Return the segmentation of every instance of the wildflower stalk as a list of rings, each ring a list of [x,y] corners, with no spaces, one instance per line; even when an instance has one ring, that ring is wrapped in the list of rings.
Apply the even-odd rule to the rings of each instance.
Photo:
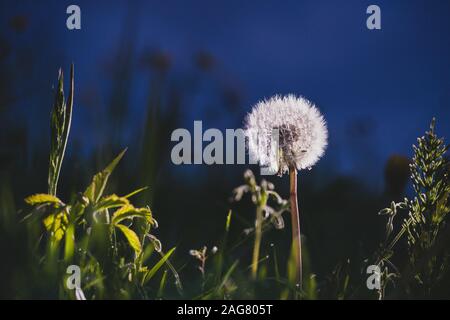
[[[299,212],[297,198],[297,171],[295,167],[291,166],[289,171],[290,175],[290,198],[291,212],[292,234],[292,247],[293,256],[295,261],[296,273],[296,283],[301,289],[302,281],[302,264],[301,241],[300,225]]]
[[[450,197],[450,188],[448,184],[449,164],[446,155],[449,148],[435,133],[435,120],[433,119],[429,129],[424,136],[418,138],[418,144],[413,146],[414,154],[410,168],[412,184],[416,195],[413,199],[406,199],[400,203],[392,202],[390,207],[382,209],[378,214],[388,216],[388,221],[386,227],[386,238],[385,243],[377,254],[376,264],[383,267],[382,275],[383,291],[387,283],[394,277],[399,277],[400,273],[395,269],[395,273],[389,273],[388,268],[383,264],[389,264],[392,268],[396,269],[390,261],[391,256],[394,255],[394,247],[401,238],[407,237],[409,253],[409,263],[401,276],[401,280],[409,294],[421,294],[423,291],[428,298],[439,282],[446,264],[446,259],[439,250],[438,238],[444,230],[445,220],[450,211],[448,204]],[[400,230],[391,241],[393,221],[398,209],[408,210],[408,217],[404,219]]]
[[[260,193],[258,193],[257,200],[256,214],[255,229],[255,239],[252,258],[252,278],[256,281],[258,268],[259,260],[259,256],[261,244],[262,236],[262,227],[264,218],[263,211],[266,206],[268,198],[266,191],[262,189]]]
[[[247,235],[254,232],[254,242],[252,258],[252,262],[249,268],[251,271],[251,276],[253,280],[257,280],[258,266],[261,261],[260,254],[262,236],[264,229],[267,225],[265,222],[267,220],[274,225],[276,229],[284,229],[284,221],[282,217],[282,213],[288,210],[288,204],[287,200],[282,199],[278,193],[274,191],[274,185],[263,179],[260,184],[257,184],[254,174],[251,170],[247,170],[244,174],[245,184],[238,187],[233,190],[233,201],[240,201],[245,192],[251,193],[252,202],[256,205],[256,209],[255,228],[249,229],[245,232]],[[275,199],[277,206],[275,208],[268,204],[270,198]],[[227,219],[226,231],[228,232],[231,211]],[[233,248],[238,246],[243,242],[238,242]]]
[[[252,277],[255,281],[256,280],[257,276],[259,257],[262,235],[263,213],[262,206],[258,205],[256,209],[255,235],[255,239],[252,258]]]
[[[63,73],[60,68],[58,79],[58,85],[51,117],[51,143],[50,160],[48,180],[48,193],[55,196],[57,192],[57,187],[63,160],[66,149],[71,124],[73,104],[74,84],[74,67],[72,63],[70,71],[70,82],[69,95],[66,102],[64,98],[63,79]]]

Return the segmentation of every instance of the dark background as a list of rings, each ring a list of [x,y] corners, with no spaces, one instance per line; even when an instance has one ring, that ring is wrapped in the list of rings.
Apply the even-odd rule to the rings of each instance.
[[[259,99],[277,94],[301,94],[315,102],[327,120],[330,137],[326,155],[311,171],[300,172],[299,185],[303,228],[314,272],[325,276],[338,262],[366,257],[383,237],[384,220],[376,215],[378,210],[407,193],[407,157],[411,156],[416,137],[424,133],[433,117],[437,117],[437,131],[442,137],[450,134],[449,112],[450,98],[450,1],[330,1],[2,1],[0,5],[0,181],[2,199],[18,210],[23,209],[23,198],[29,194],[46,191],[49,144],[49,119],[59,66],[68,72],[71,61],[75,64],[75,102],[72,129],[60,184],[61,198],[68,199],[72,193],[84,189],[93,174],[103,167],[124,147],[130,148],[113,178],[112,192],[124,194],[144,185],[151,187],[137,199],[140,204],[150,204],[160,225],[158,235],[166,247],[178,246],[179,265],[189,260],[188,249],[216,243],[229,208],[235,211],[233,231],[236,235],[252,224],[253,214],[248,198],[238,207],[228,201],[232,189],[242,183],[242,174],[248,166],[174,166],[170,161],[170,134],[175,128],[184,127],[193,131],[193,120],[203,120],[203,128],[240,128],[246,114]],[[81,9],[82,30],[66,29],[66,7],[76,3]],[[382,30],[366,29],[366,9],[372,3],[381,7]],[[287,198],[287,178],[270,177],[282,195]],[[271,241],[289,241],[289,228],[266,238]]]

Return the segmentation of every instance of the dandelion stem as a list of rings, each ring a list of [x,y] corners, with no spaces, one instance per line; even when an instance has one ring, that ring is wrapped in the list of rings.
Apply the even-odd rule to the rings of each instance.
[[[296,168],[291,166],[289,170],[290,176],[290,199],[291,211],[292,233],[292,242],[293,250],[292,250],[295,261],[296,267],[296,283],[301,289],[302,283],[302,264],[301,241],[300,225],[299,212],[297,198],[297,172]]]

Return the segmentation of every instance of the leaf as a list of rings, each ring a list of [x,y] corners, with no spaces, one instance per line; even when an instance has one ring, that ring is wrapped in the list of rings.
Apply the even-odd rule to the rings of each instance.
[[[232,274],[236,268],[239,262],[239,260],[236,260],[228,270],[225,274],[220,285],[218,286],[216,290],[217,292],[223,288],[225,286],[229,279]]]
[[[163,296],[164,290],[166,286],[167,280],[167,271],[164,271],[163,275],[161,279],[157,295],[158,298],[161,298]]]
[[[170,257],[173,253],[175,251],[176,247],[175,247],[171,249],[170,249],[152,268],[147,272],[142,281],[142,285],[148,282],[156,273],[162,266]]]
[[[120,230],[121,230],[127,239],[130,245],[134,250],[137,253],[135,254],[139,254],[141,251],[141,244],[139,239],[135,232],[129,228],[121,224],[117,224],[116,227]]]
[[[92,203],[96,204],[102,196],[110,176],[113,171],[125,153],[127,149],[124,149],[105,169],[95,175],[91,183],[84,193],[84,194]]]
[[[30,205],[35,205],[48,204],[53,204],[57,206],[63,205],[63,203],[60,199],[55,196],[48,194],[35,194],[25,198],[25,202]]]
[[[129,200],[125,197],[120,197],[114,194],[111,195],[106,197],[103,197],[95,206],[95,211],[99,211],[107,209],[121,207],[129,204]]]
[[[72,260],[75,250],[75,226],[72,224],[67,227],[65,234],[64,258],[64,262],[68,263]]]
[[[147,187],[144,187],[140,188],[124,196],[124,198],[129,198],[141,192],[146,190],[147,189],[149,188]]]
[[[113,224],[117,224],[123,220],[126,219],[130,219],[136,217],[145,219],[148,223],[153,224],[154,222],[150,209],[146,208],[135,208],[133,205],[129,204],[122,207],[115,212],[112,218],[112,222]]]
[[[61,212],[51,214],[44,219],[43,221],[44,227],[45,225],[46,230],[50,232],[52,237],[54,238],[58,241],[62,239],[67,228],[68,223],[68,219],[67,215],[66,210],[59,211]]]
[[[232,210],[230,209],[227,215],[226,222],[226,224],[225,228],[226,232],[228,232],[230,227],[231,222]]]
[[[306,283],[306,287],[307,295],[308,299],[312,300],[316,300],[317,298],[317,283],[315,274],[311,274],[307,280]]]

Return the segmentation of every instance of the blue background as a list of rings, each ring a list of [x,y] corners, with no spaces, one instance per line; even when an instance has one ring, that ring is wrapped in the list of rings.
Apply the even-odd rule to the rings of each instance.
[[[125,81],[130,91],[121,107],[126,124],[120,131],[121,144],[133,147],[133,142],[142,130],[147,93],[152,90],[147,72],[140,65],[141,57],[149,50],[161,51],[170,58],[169,81],[182,88],[180,125],[192,130],[193,120],[203,120],[204,127],[233,128],[240,127],[245,115],[258,100],[276,94],[294,93],[303,95],[316,103],[325,116],[330,130],[330,145],[322,164],[331,172],[369,179],[372,186],[380,187],[382,183],[382,164],[392,153],[411,155],[411,146],[417,136],[426,130],[432,117],[437,117],[438,133],[449,136],[450,76],[450,1],[355,1],[195,1],[2,1],[0,7],[1,30],[10,30],[11,17],[22,14],[27,22],[27,32],[5,32],[4,37],[11,46],[20,47],[29,55],[26,59],[34,63],[13,68],[12,90],[19,97],[14,102],[14,111],[8,115],[9,121],[26,127],[31,144],[47,143],[48,134],[36,134],[48,131],[48,116],[52,102],[51,90],[56,82],[57,69],[61,66],[67,71],[71,61],[75,63],[77,92],[72,137],[73,144],[81,146],[76,151],[88,155],[112,139],[107,116],[111,111],[109,98],[115,89],[110,79],[119,55],[126,55],[131,72]],[[82,15],[82,30],[70,31],[66,28],[66,9],[69,4],[79,4]],[[382,30],[367,30],[366,25],[366,9],[371,3],[381,7]],[[214,56],[215,68],[209,73],[199,73],[193,62],[193,56],[200,51]],[[239,99],[232,114],[219,102],[221,92],[228,89],[238,93]],[[11,66],[21,63],[16,56],[11,58]]]

